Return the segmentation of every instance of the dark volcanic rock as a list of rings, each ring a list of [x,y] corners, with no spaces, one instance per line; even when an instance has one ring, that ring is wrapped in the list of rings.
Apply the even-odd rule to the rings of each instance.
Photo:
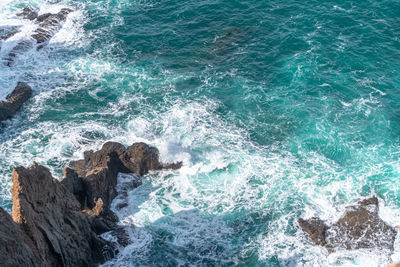
[[[16,224],[8,213],[4,209],[0,208],[0,262],[2,266],[16,267],[23,266],[35,267],[40,265],[37,260],[38,256],[37,251],[32,242],[26,234],[20,229],[20,225]]]
[[[109,207],[112,200],[116,195],[115,187],[117,183],[117,176],[122,166],[119,157],[118,152],[121,148],[126,149],[121,145],[114,149],[112,148],[113,143],[105,143],[102,149],[96,152],[90,151],[85,151],[83,160],[74,161],[70,163],[70,168],[75,171],[82,181],[85,189],[85,196],[84,201],[81,202],[82,207],[90,209],[94,208],[97,200],[101,198],[105,207]]]
[[[38,10],[34,8],[30,7],[24,7],[21,12],[16,15],[19,16],[25,19],[32,20],[36,19],[38,15]]]
[[[59,29],[61,25],[66,19],[68,14],[72,12],[74,10],[67,8],[63,8],[56,14],[51,14],[47,13],[40,16],[36,20],[40,22],[39,26],[32,35],[32,38],[36,40],[38,44],[43,43],[49,41]]]
[[[140,176],[147,174],[150,170],[161,170],[163,166],[162,165],[159,160],[159,153],[157,149],[153,147],[151,147],[144,143],[135,143],[129,147],[121,156],[120,158],[124,166],[132,173],[136,174]]]
[[[127,237],[123,228],[117,226],[118,218],[110,209],[111,202],[117,195],[116,189],[118,173],[134,173],[138,175],[144,175],[153,170],[159,170],[165,168],[179,168],[183,163],[178,163],[166,165],[161,164],[159,160],[159,153],[157,149],[144,143],[135,143],[127,149],[122,144],[115,142],[106,142],[100,150],[95,152],[91,150],[84,152],[84,159],[70,162],[70,166],[64,169],[64,179],[60,181],[79,200],[81,207],[89,216],[93,231],[99,234],[112,230],[116,235],[119,244],[124,246],[128,244],[129,238]],[[126,184],[127,190],[131,190],[141,184],[141,179],[131,179],[133,180]]]
[[[96,202],[96,203],[95,207],[91,210],[84,210],[89,216],[91,223],[92,228],[97,234],[101,234],[115,229],[117,228],[118,217],[110,210],[105,207],[103,202],[101,198],[99,198]]]
[[[362,200],[355,205],[347,207],[344,216],[332,225],[328,226],[319,218],[303,219],[299,219],[299,223],[302,228],[310,237],[315,244],[326,247],[330,253],[337,248],[343,248],[349,250],[367,248],[373,248],[377,247],[383,249],[388,249],[393,250],[393,246],[396,235],[395,229],[384,222],[378,215],[378,200],[375,196],[371,198]]]
[[[148,146],[147,144],[141,142],[139,143],[135,143],[128,148],[120,157],[121,160],[126,169],[131,173],[137,174],[139,176],[145,175],[150,171],[165,169],[178,169],[182,167],[182,162],[175,163],[163,165],[159,160],[159,152],[157,148]]]
[[[104,252],[113,253],[110,244],[98,237],[92,230],[90,220],[86,214],[82,212],[79,202],[74,197],[62,184],[52,177],[48,169],[42,166],[35,165],[27,169],[22,167],[14,168],[12,176],[13,186],[11,190],[13,200],[12,217],[15,222],[21,225],[24,232],[29,236],[33,243],[34,247],[38,250],[40,266],[91,266],[97,263],[104,262],[107,258]]]
[[[85,199],[85,192],[83,183],[82,179],[80,179],[75,171],[68,167],[64,167],[66,168],[63,168],[64,178],[59,182],[63,185],[72,193],[73,193],[79,202],[80,203],[84,203]]]
[[[16,87],[11,94],[6,97],[6,101],[0,101],[0,122],[9,119],[14,116],[17,112],[27,100],[31,97],[32,93],[32,90],[30,86],[23,82],[19,82]]]

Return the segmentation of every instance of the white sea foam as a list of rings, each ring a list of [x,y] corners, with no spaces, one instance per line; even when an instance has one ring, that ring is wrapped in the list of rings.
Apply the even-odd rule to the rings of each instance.
[[[307,200],[302,217],[319,216],[330,223],[336,221],[344,212],[345,206],[359,198],[360,186],[364,183],[352,177],[342,180],[327,182],[325,186],[317,186],[319,178],[341,176],[334,163],[316,154],[309,158],[311,169],[294,167],[298,163],[290,154],[284,155],[269,153],[254,147],[242,131],[226,124],[222,119],[215,116],[212,111],[215,107],[215,102],[208,105],[195,103],[178,103],[151,123],[142,117],[132,120],[126,137],[116,138],[122,140],[143,140],[159,147],[163,158],[169,161],[184,160],[184,167],[177,171],[168,171],[157,174],[153,174],[146,178],[143,185],[129,193],[126,202],[128,206],[116,211],[124,225],[136,225],[139,236],[133,235],[133,244],[125,249],[121,256],[107,265],[127,263],[132,254],[142,259],[144,263],[149,260],[146,256],[152,246],[153,224],[181,213],[197,210],[203,216],[210,214],[221,216],[229,214],[239,206],[243,209],[258,211],[265,215],[276,210],[283,210],[295,196]],[[250,250],[257,248],[260,258],[266,260],[273,255],[277,255],[281,263],[325,266],[375,266],[388,263],[391,256],[390,252],[362,250],[353,252],[341,251],[329,255],[324,249],[310,243],[306,235],[298,227],[294,236],[286,234],[284,230],[297,224],[293,219],[299,218],[295,213],[280,214],[280,219],[272,221],[266,228],[266,232],[248,240],[240,253],[245,254]],[[200,229],[182,226],[179,235],[190,239],[194,244],[201,242],[200,238],[203,234]],[[217,220],[218,227],[234,232],[232,226]],[[163,230],[179,227],[175,221],[163,226]],[[145,250],[138,250],[137,242],[147,244]],[[339,195],[347,195],[347,201],[338,203]],[[198,224],[191,218],[182,217],[190,224]],[[182,245],[176,239],[172,244],[178,247]],[[250,185],[254,179],[258,180],[257,186]],[[300,254],[303,264],[297,260]],[[234,260],[236,256],[230,254],[229,257]],[[160,134],[153,136],[154,130]],[[289,193],[286,188],[291,188]]]
[[[77,9],[68,16],[66,21],[44,49],[36,51],[36,46],[31,36],[38,26],[36,22],[20,18],[15,15],[21,10],[16,7],[20,1],[3,3],[0,7],[0,27],[17,27],[19,32],[10,38],[0,43],[0,56],[1,60],[0,69],[0,100],[4,99],[13,89],[18,81],[24,81],[29,83],[36,92],[48,90],[53,88],[57,84],[64,81],[66,73],[62,66],[65,61],[65,52],[73,50],[83,46],[86,42],[84,37],[83,26],[85,19],[85,15],[82,10]],[[55,4],[49,4],[45,1],[32,1],[30,4],[39,8],[39,14],[51,12],[56,14],[61,8],[70,7],[66,4],[61,3]],[[6,66],[3,61],[17,44],[23,41],[32,43],[27,50],[17,55],[11,67]]]
[[[325,249],[313,245],[295,221],[300,217],[318,216],[330,223],[335,221],[343,214],[345,206],[358,200],[363,187],[371,183],[368,178],[382,172],[383,165],[366,166],[361,170],[344,171],[336,162],[319,151],[309,151],[305,154],[293,155],[286,150],[285,143],[262,147],[254,143],[247,132],[227,122],[217,111],[220,103],[204,98],[193,101],[168,98],[162,107],[150,108],[143,90],[157,91],[160,86],[166,88],[187,74],[176,75],[165,70],[160,82],[142,69],[134,66],[120,66],[111,59],[85,55],[68,60],[56,56],[54,52],[84,47],[87,41],[82,26],[85,20],[83,11],[78,10],[68,16],[68,20],[45,49],[38,52],[33,49],[19,56],[17,64],[11,68],[0,69],[0,92],[3,99],[12,84],[21,79],[28,79],[37,93],[24,114],[18,114],[13,120],[6,122],[7,130],[0,145],[0,166],[30,165],[34,161],[50,167],[53,174],[60,179],[61,169],[71,160],[81,158],[84,150],[99,149],[104,142],[110,140],[121,142],[126,145],[139,141],[144,141],[159,148],[162,160],[166,162],[184,161],[181,170],[152,173],[144,178],[142,186],[128,192],[127,198],[118,195],[112,206],[124,225],[135,226],[130,233],[133,242],[105,266],[126,266],[151,262],[155,243],[163,239],[158,237],[166,232],[172,236],[165,245],[180,264],[184,264],[178,256],[189,246],[193,251],[192,257],[200,262],[204,259],[222,264],[230,261],[236,263],[249,254],[257,254],[262,262],[275,257],[284,266],[378,266],[400,258],[398,244],[394,254],[378,251],[340,251],[329,255]],[[79,90],[95,82],[105,83],[121,95],[115,103],[111,103],[94,112],[82,112],[76,115],[76,119],[98,115],[102,119],[75,122],[37,121],[35,127],[25,128],[20,120],[35,121],[43,112],[43,106],[49,99],[66,96],[68,90]],[[23,25],[23,31],[3,44],[2,56],[13,47],[13,42],[29,35],[33,28],[31,22],[14,18],[15,8],[6,8],[13,1],[1,1],[0,9],[6,15],[2,17],[7,25]],[[369,99],[361,98],[348,102],[341,102],[346,112],[359,112],[368,116],[379,101],[372,95]],[[382,200],[380,204],[380,216],[394,227],[400,214],[395,203],[386,203]],[[314,66],[312,61],[306,66],[297,64],[297,57],[284,66],[293,69],[293,79],[300,82]],[[132,115],[120,123],[111,123],[102,116],[121,116],[132,103],[141,107],[141,113]],[[378,147],[368,146],[353,153],[361,160],[379,158]],[[2,170],[0,184],[2,197],[9,198],[10,178],[9,170]],[[93,99],[102,100],[101,86],[88,92]],[[118,78],[110,82],[107,75],[130,78],[129,84],[119,83]],[[66,77],[73,77],[73,85],[64,88],[57,86],[63,83]],[[389,194],[400,192],[400,183],[393,182]],[[245,238],[236,240],[252,228],[258,228]],[[49,7],[40,2],[40,12],[45,13]],[[120,185],[132,177],[120,175]],[[204,77],[204,84],[211,86],[212,78]],[[325,131],[324,124],[315,125],[321,133]],[[399,170],[400,166],[397,162],[386,162]],[[118,204],[126,202],[127,206],[117,209]],[[122,23],[121,18],[115,18],[115,25]],[[129,5],[130,1],[120,1],[120,5]],[[134,1],[138,6],[149,1]],[[224,251],[216,256],[217,248]],[[106,3],[103,8],[107,9],[111,5]],[[232,240],[242,245],[236,247]],[[277,96],[265,95],[271,99]],[[234,71],[225,75],[233,76]],[[62,4],[51,8],[61,8]],[[330,87],[324,83],[322,87]]]

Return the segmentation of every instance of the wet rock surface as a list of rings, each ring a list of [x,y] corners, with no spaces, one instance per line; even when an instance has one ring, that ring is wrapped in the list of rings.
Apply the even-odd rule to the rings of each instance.
[[[36,8],[30,7],[26,7],[22,9],[20,13],[19,13],[16,15],[25,19],[31,20],[35,20],[38,16],[38,10]]]
[[[32,38],[36,40],[38,44],[40,44],[50,40],[55,34],[59,29],[62,23],[64,23],[66,19],[68,14],[72,12],[74,10],[67,8],[62,8],[58,13],[54,14],[47,13],[39,16],[36,21],[40,22],[39,26],[38,27],[32,35]]]
[[[6,29],[0,29],[0,41],[4,41],[10,38],[19,32],[19,28],[17,27],[10,27]]]
[[[26,101],[30,98],[32,94],[32,90],[30,86],[27,84],[23,82],[19,82],[16,87],[11,94],[6,97],[6,101],[0,101],[0,122],[9,119],[13,117]]]
[[[325,222],[318,218],[304,219],[299,219],[299,225],[309,236],[314,243],[327,248],[330,253],[338,249],[343,249],[352,250],[356,249],[379,248],[392,250],[396,235],[396,230],[381,219],[378,214],[378,199],[374,197],[367,199],[361,200],[357,204],[347,207],[344,215],[335,223],[328,226]]]
[[[27,40],[23,40],[19,41],[3,59],[6,66],[11,67],[13,64],[17,56],[35,47],[38,50],[42,49],[53,36],[58,32],[62,25],[66,20],[69,13],[73,12],[73,9],[67,8],[63,8],[57,13],[46,13],[38,16],[38,10],[34,8],[30,7],[25,7],[16,15],[18,16],[32,21],[39,24],[38,26],[31,35],[31,39]],[[0,35],[0,41],[8,39],[20,31],[17,29],[12,30]]]
[[[3,59],[6,66],[11,67],[13,64],[15,59],[18,55],[28,51],[30,49],[34,47],[34,45],[31,41],[27,40],[23,40],[25,41],[21,41],[14,47],[13,47],[6,57]]]
[[[65,168],[65,175],[61,182],[66,185],[76,198],[80,200],[81,207],[90,217],[94,231],[99,234],[112,230],[117,234],[118,243],[122,245],[127,245],[129,241],[125,233],[124,229],[117,226],[118,218],[110,209],[111,202],[117,195],[117,191],[116,187],[118,179],[118,173],[132,173],[141,176],[146,174],[150,171],[154,171],[164,169],[176,169],[182,167],[182,162],[163,165],[159,159],[159,150],[144,143],[135,143],[127,148],[122,144],[115,142],[106,142],[99,151],[84,151],[84,159],[70,162],[69,167]],[[142,181],[133,178],[129,184],[129,191],[140,185]]]

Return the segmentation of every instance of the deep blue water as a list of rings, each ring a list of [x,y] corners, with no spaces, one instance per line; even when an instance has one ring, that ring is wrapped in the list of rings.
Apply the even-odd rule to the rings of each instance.
[[[129,193],[128,198],[115,200],[129,202],[127,207],[116,211],[123,225],[132,225],[132,244],[106,266],[378,266],[400,259],[398,245],[394,251],[341,251],[331,254],[322,248],[314,246],[297,224],[297,218],[317,216],[332,222],[342,215],[345,207],[361,198],[376,195],[380,200],[380,216],[395,227],[400,219],[400,2],[392,0],[322,1],[230,1],[224,0],[188,1],[71,0],[54,3],[43,0],[2,0],[0,4],[0,31],[11,25],[21,26],[21,33],[0,44],[0,58],[4,57],[18,40],[28,38],[33,24],[15,17],[19,9],[29,4],[38,7],[41,14],[67,6],[76,8],[61,29],[46,47],[38,52],[34,49],[18,56],[12,68],[0,65],[0,97],[4,97],[20,79],[30,83],[35,95],[16,117],[0,126],[0,206],[10,209],[12,204],[10,194],[12,166],[28,166],[34,161],[49,167],[57,178],[62,177],[61,168],[71,160],[81,158],[84,150],[100,148],[105,141],[114,140],[128,145],[137,141],[145,141],[159,148],[164,162],[184,161],[182,170],[153,173],[145,177],[143,185]]]

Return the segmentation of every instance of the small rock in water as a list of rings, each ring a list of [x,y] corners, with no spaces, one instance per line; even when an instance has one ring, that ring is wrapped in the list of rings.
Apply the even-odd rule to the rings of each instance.
[[[26,101],[30,98],[32,94],[32,90],[30,86],[27,84],[23,82],[19,82],[16,87],[11,94],[6,97],[6,101],[0,101],[0,122],[9,119],[13,117]]]
[[[393,246],[396,235],[396,230],[381,219],[378,215],[378,200],[375,196],[371,198],[362,200],[355,205],[347,207],[344,216],[332,225],[328,226],[320,218],[303,219],[299,219],[299,224],[303,230],[307,233],[315,244],[325,247],[331,252],[337,249],[343,248],[348,250],[370,248],[377,248],[393,250]]]

